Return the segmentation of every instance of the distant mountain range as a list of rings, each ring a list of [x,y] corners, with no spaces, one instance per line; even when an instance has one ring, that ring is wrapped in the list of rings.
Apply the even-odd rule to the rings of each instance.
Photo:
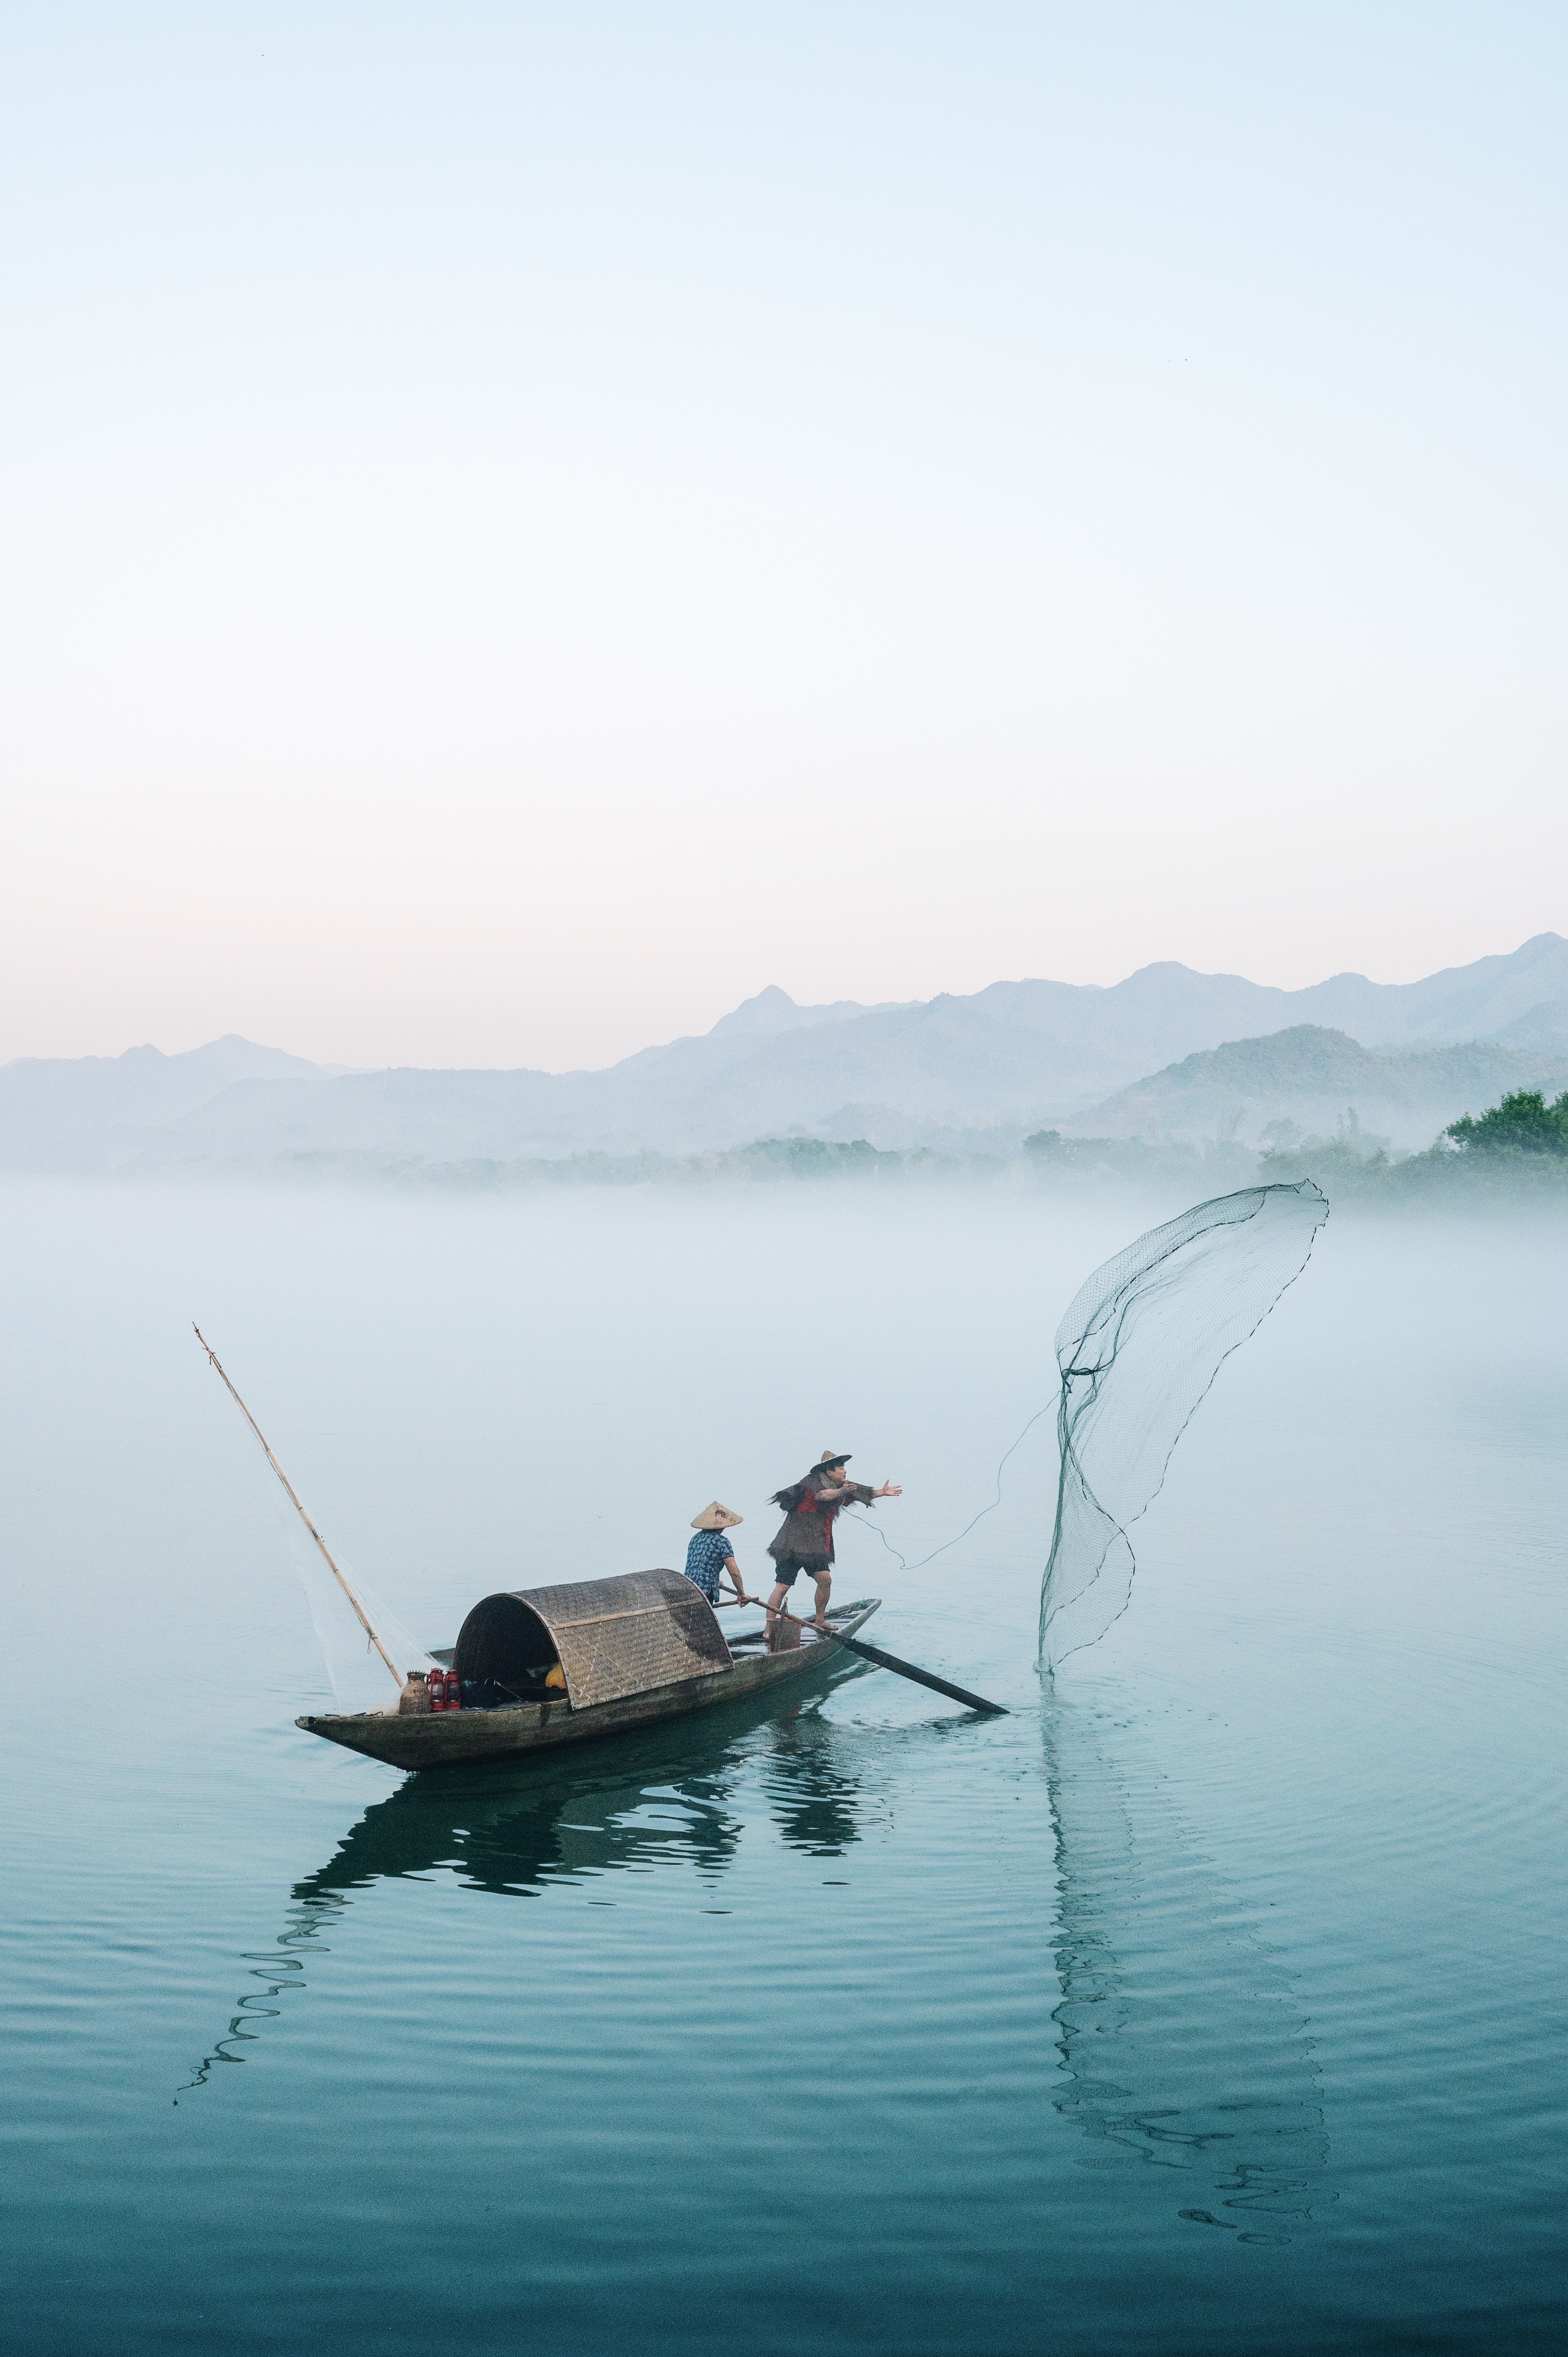
[[[335,1071],[229,1034],[197,1049],[168,1056],[150,1045],[133,1048],[117,1058],[20,1059],[0,1067],[0,1167],[102,1169],[137,1162],[176,1134],[179,1122],[215,1102],[238,1082],[301,1080],[316,1083],[337,1076]]]
[[[1423,1146],[1461,1111],[1495,1103],[1507,1092],[1524,1089],[1555,1092],[1568,1085],[1568,1046],[1554,1056],[1479,1042],[1384,1054],[1375,1053],[1341,1031],[1304,1024],[1273,1035],[1202,1050],[1112,1096],[1070,1126],[1081,1133],[1111,1136],[1167,1136],[1196,1140],[1230,1135],[1255,1144],[1271,1124],[1289,1120],[1304,1134],[1332,1135],[1352,1108],[1361,1132],[1384,1135],[1397,1146]]]
[[[0,1068],[0,1167],[89,1170],[338,1157],[437,1163],[553,1158],[585,1151],[690,1153],[733,1148],[767,1135],[865,1136],[883,1146],[933,1144],[1014,1151],[1026,1132],[1047,1124],[1116,1135],[1155,1125],[1169,1135],[1208,1135],[1228,1125],[1250,1135],[1279,1117],[1313,1127],[1356,1103],[1363,1125],[1418,1145],[1463,1111],[1479,1111],[1506,1087],[1543,1084],[1568,1066],[1568,942],[1549,932],[1513,952],[1399,985],[1347,974],[1294,993],[1161,963],[1108,988],[1026,980],[919,1003],[801,1006],[770,987],[720,1019],[706,1035],[645,1049],[602,1071],[330,1070],[231,1036],[180,1056],[139,1047],[116,1059],[21,1060]]]

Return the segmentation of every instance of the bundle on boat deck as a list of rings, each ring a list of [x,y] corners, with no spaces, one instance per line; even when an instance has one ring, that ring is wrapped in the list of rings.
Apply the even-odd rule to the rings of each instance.
[[[658,1569],[605,1578],[492,1594],[469,1611],[450,1658],[466,1690],[502,1694],[499,1706],[402,1717],[396,1712],[303,1716],[300,1727],[397,1767],[423,1769],[511,1755],[610,1734],[737,1699],[783,1680],[852,1669],[854,1658],[830,1641],[812,1639],[773,1654],[743,1638],[731,1649],[707,1597],[679,1571]],[[878,1608],[879,1599],[863,1599],[829,1616],[843,1634],[854,1634]],[[542,1678],[558,1663],[565,1691],[545,1689]]]

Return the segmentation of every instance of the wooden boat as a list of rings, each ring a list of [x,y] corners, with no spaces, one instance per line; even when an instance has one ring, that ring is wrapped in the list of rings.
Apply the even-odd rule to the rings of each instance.
[[[755,1695],[765,1688],[854,1668],[855,1656],[809,1630],[799,1631],[799,1642],[768,1653],[760,1629],[728,1644],[712,1604],[682,1572],[659,1569],[590,1581],[490,1595],[470,1610],[448,1658],[464,1683],[504,1696],[491,1705],[440,1713],[380,1712],[301,1716],[300,1728],[399,1768],[417,1770],[505,1758],[618,1733]],[[872,1598],[837,1609],[828,1618],[846,1635],[854,1635],[879,1608]],[[550,1689],[543,1682],[556,1669],[564,1684]]]

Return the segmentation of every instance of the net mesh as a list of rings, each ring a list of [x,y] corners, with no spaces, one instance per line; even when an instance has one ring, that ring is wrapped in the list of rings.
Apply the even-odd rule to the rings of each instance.
[[[285,1492],[268,1479],[282,1544],[299,1575],[338,1709],[345,1713],[396,1709],[399,1689],[381,1655],[376,1652],[342,1590]],[[381,1596],[348,1564],[341,1566],[392,1663],[403,1672],[424,1674],[434,1664],[433,1658]]]
[[[1092,1273],[1071,1302],[1058,1329],[1059,1476],[1055,1531],[1040,1598],[1040,1659],[1047,1668],[1099,1640],[1127,1607],[1136,1565],[1127,1531],[1158,1493],[1174,1448],[1228,1356],[1253,1332],[1305,1265],[1329,1205],[1315,1182],[1306,1179],[1240,1190],[1199,1205],[1141,1237]]]

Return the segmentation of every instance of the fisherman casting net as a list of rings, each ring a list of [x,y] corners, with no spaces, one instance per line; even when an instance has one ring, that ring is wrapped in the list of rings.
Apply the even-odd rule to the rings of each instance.
[[[1136,1563],[1126,1532],[1156,1495],[1176,1443],[1230,1353],[1252,1333],[1303,1268],[1329,1206],[1315,1182],[1248,1189],[1197,1206],[1137,1240],[1090,1275],[1065,1313],[1055,1340],[1062,1386],[1058,1412],[1060,1462],[1056,1524],[1041,1596],[1040,1657],[1047,1668],[1101,1637],[1128,1604]]]

